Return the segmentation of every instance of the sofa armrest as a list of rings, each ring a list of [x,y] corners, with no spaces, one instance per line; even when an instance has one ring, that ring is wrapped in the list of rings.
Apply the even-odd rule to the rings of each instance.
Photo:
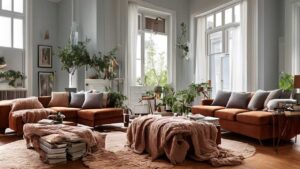
[[[38,99],[45,108],[47,108],[49,103],[51,99],[51,96],[39,96]]]
[[[201,105],[211,105],[213,101],[213,99],[204,99],[201,101]]]
[[[9,114],[11,110],[12,102],[12,100],[8,100],[10,101],[0,101],[0,129],[2,133],[2,130],[4,130],[9,127]]]

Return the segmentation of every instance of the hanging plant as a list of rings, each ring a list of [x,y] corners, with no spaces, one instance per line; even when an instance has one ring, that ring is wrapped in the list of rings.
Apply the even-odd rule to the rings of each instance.
[[[178,41],[177,45],[178,49],[182,51],[182,57],[186,59],[187,61],[189,58],[189,42],[187,40],[187,26],[183,21],[180,25],[181,29],[181,33],[179,37],[178,35]]]

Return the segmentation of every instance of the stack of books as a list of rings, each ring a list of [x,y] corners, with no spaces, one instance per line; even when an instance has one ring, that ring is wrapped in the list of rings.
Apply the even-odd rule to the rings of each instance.
[[[49,135],[47,136],[41,137],[39,141],[40,141],[40,146],[41,150],[45,152],[45,156],[46,156],[45,162],[49,164],[66,163],[67,161],[67,156],[66,151],[67,147],[67,143],[63,143],[59,144],[52,143],[52,141],[53,135]]]
[[[68,144],[67,151],[67,155],[68,159],[73,161],[79,159],[85,155],[86,153],[86,143],[82,142],[71,142]]]

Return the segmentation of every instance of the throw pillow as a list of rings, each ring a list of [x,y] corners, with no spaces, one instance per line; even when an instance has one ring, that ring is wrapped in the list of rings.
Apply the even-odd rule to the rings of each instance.
[[[277,90],[270,91],[270,92],[264,103],[264,108],[267,108],[267,105],[270,100],[275,99],[279,99],[281,95],[282,92],[281,89],[275,89]]]
[[[269,94],[269,92],[261,90],[258,90],[251,99],[248,105],[248,109],[253,111],[260,110],[264,108],[264,103],[267,98]]]
[[[68,107],[69,103],[69,93],[67,92],[52,92],[51,97],[50,103],[49,103],[48,107]]]
[[[29,97],[31,98],[17,99],[14,101],[13,100],[12,107],[11,112],[12,110],[12,112],[20,110],[29,109],[39,109],[44,108],[42,104],[39,101],[37,97]]]
[[[248,101],[251,96],[251,93],[234,92],[233,91],[226,106],[228,108],[235,108],[246,109],[248,104]]]
[[[223,91],[218,91],[214,100],[212,104],[210,105],[217,106],[221,106],[225,107],[226,106],[229,99],[231,95],[231,92]]]
[[[102,108],[102,102],[101,104],[102,94],[100,93],[86,93],[85,98],[85,100],[82,106],[82,108],[87,109]]]
[[[81,108],[85,100],[85,94],[83,93],[73,93],[72,91],[71,96],[70,107]]]

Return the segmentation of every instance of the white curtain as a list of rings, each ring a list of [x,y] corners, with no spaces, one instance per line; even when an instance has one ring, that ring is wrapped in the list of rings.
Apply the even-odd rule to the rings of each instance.
[[[232,30],[232,52],[231,50],[229,54],[230,56],[230,75],[231,87],[232,91],[245,91],[244,84],[244,69],[245,65],[244,63],[246,58],[244,56],[242,52],[241,33],[241,27],[238,27]]]
[[[247,28],[247,17],[248,13],[247,6],[247,0],[243,0],[241,3],[241,19],[240,26],[232,30],[232,49],[233,49],[230,54],[230,73],[231,87],[232,91],[247,91],[248,73],[247,58],[248,60],[247,47],[248,47],[247,40],[248,35]]]
[[[206,53],[206,46],[205,21],[205,17],[201,17],[197,19],[197,30],[196,49],[196,64],[195,79],[195,83],[198,83],[205,82],[209,79],[208,76],[208,59]]]
[[[135,73],[134,75],[135,69],[134,62],[136,57],[136,53],[137,49],[136,50],[137,44],[138,26],[138,6],[136,3],[130,2],[129,1],[128,8],[128,51],[127,60],[128,58],[127,66],[127,70],[128,76],[127,74],[128,85],[130,86],[134,84],[136,80],[135,79]]]

